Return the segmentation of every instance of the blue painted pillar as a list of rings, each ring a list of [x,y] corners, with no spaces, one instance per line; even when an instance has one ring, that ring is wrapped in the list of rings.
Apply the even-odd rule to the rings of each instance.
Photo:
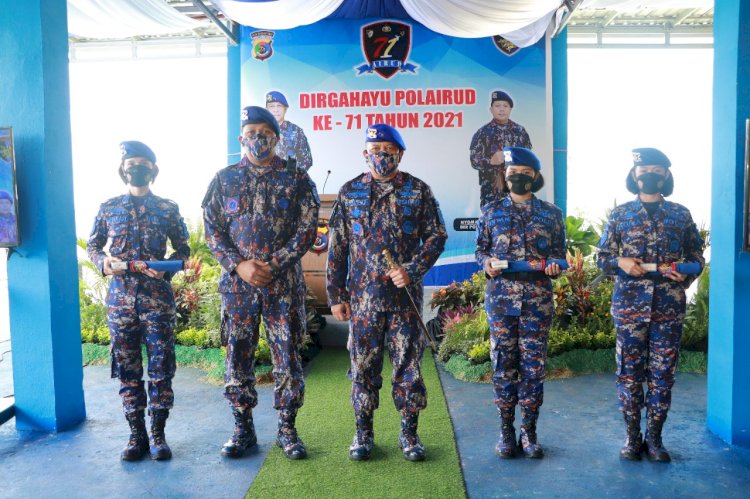
[[[67,17],[66,0],[5,0],[0,9],[0,67],[2,71],[0,90],[0,124],[13,126],[16,151],[20,246],[8,261],[8,274],[11,338],[17,428],[47,431],[62,431],[85,419],[75,228],[73,200],[68,68]]]
[[[564,217],[567,212],[567,158],[568,136],[568,75],[567,52],[567,27],[558,36],[551,41],[552,102],[553,120],[553,154],[554,176],[554,202],[563,212]]]
[[[240,144],[237,138],[240,134],[240,113],[243,105],[241,102],[241,60],[240,56],[241,50],[239,44],[235,46],[228,42],[227,49],[227,127],[228,148],[227,151],[229,160],[227,164],[235,163],[240,160]]]
[[[750,254],[743,252],[743,240],[745,120],[750,118],[750,2],[743,0],[723,0],[715,3],[714,26],[713,147],[711,245],[711,263],[707,423],[709,428],[728,443],[750,446],[750,343],[747,313],[750,302]]]

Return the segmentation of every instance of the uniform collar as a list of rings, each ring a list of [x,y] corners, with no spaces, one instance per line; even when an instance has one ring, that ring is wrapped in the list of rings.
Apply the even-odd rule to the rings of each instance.
[[[395,185],[395,186],[399,186],[403,185],[404,181],[404,174],[399,170],[396,175],[389,181]],[[375,180],[369,171],[365,173],[362,182],[368,184]]]
[[[635,200],[636,209],[645,211],[645,207],[644,207],[639,195],[636,195]],[[662,196],[660,200],[658,202],[658,207],[656,211],[659,211],[662,207],[665,201],[664,197]]]
[[[243,154],[243,155],[239,165],[242,168],[247,168],[248,170],[258,174],[259,175],[264,175],[272,171],[277,171],[282,170],[284,166],[283,162],[280,157],[276,156],[275,155],[271,163],[271,164],[266,167],[260,167],[251,163],[247,156]]]
[[[502,200],[502,206],[506,208],[512,207],[513,203],[512,199],[509,194],[505,194]],[[530,202],[531,200],[531,205],[534,210],[536,210],[541,206],[541,202],[533,193]]]

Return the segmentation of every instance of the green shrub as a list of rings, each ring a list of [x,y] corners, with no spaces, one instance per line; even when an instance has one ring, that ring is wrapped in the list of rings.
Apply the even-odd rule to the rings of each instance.
[[[475,344],[469,349],[468,356],[469,360],[474,364],[482,364],[490,360],[490,342],[491,341],[487,340],[480,343]]]
[[[464,315],[459,321],[452,323],[446,329],[444,338],[440,345],[438,353],[440,358],[446,362],[450,356],[457,353],[468,355],[469,350],[475,345],[489,340],[489,326],[487,322],[486,312],[482,309],[475,313]]]
[[[188,346],[194,346],[202,348],[206,346],[208,342],[208,335],[207,331],[193,328],[189,328],[176,333],[176,342],[181,345]]]
[[[708,341],[709,299],[709,291],[710,273],[709,266],[706,266],[703,272],[699,278],[696,292],[687,307],[681,344],[682,348],[688,350],[707,351]]]
[[[95,330],[101,327],[106,327],[107,325],[106,306],[102,304],[90,301],[86,303],[81,302],[80,313],[81,329]]]
[[[261,332],[255,354],[256,362],[260,364],[271,364],[271,350],[269,345],[262,331]]]
[[[102,345],[109,345],[111,340],[110,332],[108,326],[103,326],[95,329],[95,343]]]

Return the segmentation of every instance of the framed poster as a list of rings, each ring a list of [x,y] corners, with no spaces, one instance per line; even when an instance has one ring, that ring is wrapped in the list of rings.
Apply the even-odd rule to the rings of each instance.
[[[0,247],[11,247],[18,246],[20,242],[18,233],[17,214],[17,201],[15,177],[15,167],[12,128],[8,127],[0,127]]]

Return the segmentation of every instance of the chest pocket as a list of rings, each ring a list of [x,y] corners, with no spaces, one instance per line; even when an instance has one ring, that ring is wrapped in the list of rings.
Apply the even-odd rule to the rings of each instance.
[[[540,213],[532,215],[531,220],[532,229],[530,233],[527,232],[527,237],[529,237],[532,248],[535,250],[539,257],[548,257],[552,249],[554,231],[556,226],[555,219]]]
[[[369,222],[370,209],[369,198],[360,196],[354,197],[348,197],[344,200],[348,216],[350,229],[350,233],[355,237],[361,237],[366,235]],[[360,194],[359,192],[349,194]],[[364,194],[368,193],[360,193]]]
[[[290,216],[291,210],[294,210],[297,205],[296,200],[296,187],[295,176],[285,173],[274,177],[267,187],[270,193],[267,209],[277,212],[281,216]]]
[[[109,238],[125,237],[128,233],[129,217],[127,213],[121,213],[117,214],[113,214],[107,217],[106,216],[107,229]]]
[[[401,190],[397,192],[396,199],[398,217],[401,233],[408,237],[419,237],[419,221],[421,218],[422,204],[420,192],[413,190]]]
[[[621,252],[622,256],[637,257],[645,256],[648,239],[646,226],[637,218],[633,217],[628,217],[619,221],[617,225],[617,229],[620,234],[621,240]]]
[[[678,218],[668,217],[662,220],[658,231],[661,249],[662,254],[669,259],[675,260],[680,258],[682,250],[682,236],[684,232],[684,222]]]
[[[489,219],[488,224],[492,238],[493,244],[498,253],[505,254],[509,251],[509,245],[512,233],[512,220],[509,214],[501,213],[503,214],[496,214]]]
[[[143,235],[143,241],[144,247],[157,254],[162,253],[166,251],[166,235],[168,231],[168,219],[166,213],[156,212],[145,215],[143,219],[145,222],[141,228]]]
[[[249,210],[248,201],[248,186],[244,185],[240,186],[232,185],[225,192],[223,196],[223,211],[226,217],[231,219],[235,218]]]

